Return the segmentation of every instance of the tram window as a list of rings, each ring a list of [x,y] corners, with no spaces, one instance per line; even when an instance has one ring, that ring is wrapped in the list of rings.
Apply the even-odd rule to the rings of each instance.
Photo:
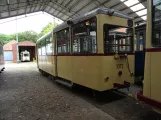
[[[144,42],[145,42],[144,38],[145,40],[144,33],[145,32],[139,32],[138,31],[137,36],[136,40],[137,38],[136,45],[136,50],[139,51],[143,51],[144,47]]]
[[[25,57],[29,56],[29,54],[24,54]]]
[[[91,19],[77,24],[72,27],[72,52],[75,53],[88,53],[86,54],[92,53],[96,53],[97,49],[96,36],[96,18],[93,18]]]
[[[109,25],[105,24],[104,27],[104,53],[123,53],[132,52],[133,50],[133,29],[131,28],[122,27],[113,25]]]
[[[65,29],[56,33],[57,41],[57,51],[58,55],[60,53],[69,53],[70,51],[70,45],[69,32],[69,28]]]
[[[53,51],[52,53],[52,36],[50,36],[46,38],[46,51],[47,55],[52,55]]]
[[[161,1],[159,0],[153,0],[153,4],[152,15],[153,13],[152,17],[153,25],[152,23],[153,27],[152,26],[153,29],[152,31],[153,33],[152,37],[153,35],[152,44],[155,46],[161,46],[161,15],[160,17],[161,13]]]
[[[41,41],[41,45],[42,55],[46,55],[46,40],[45,39]]]
[[[37,45],[38,49],[38,55],[42,55],[41,50],[41,43],[40,41]]]

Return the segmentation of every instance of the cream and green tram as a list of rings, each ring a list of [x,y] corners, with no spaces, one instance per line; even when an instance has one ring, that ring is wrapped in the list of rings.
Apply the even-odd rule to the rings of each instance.
[[[79,17],[63,23],[55,28],[49,33],[38,40],[37,39],[38,63],[38,67],[41,72],[44,72],[54,76],[57,82],[70,86],[76,84],[90,88],[94,90],[101,91],[109,90],[115,88],[120,88],[127,87],[134,82],[134,78],[133,74],[134,70],[134,59],[133,42],[134,38],[133,23],[133,19],[123,14],[103,8],[100,8],[85,14]]]
[[[147,20],[146,40],[145,63],[144,77],[143,86],[143,91],[142,91],[137,94],[137,98],[142,101],[152,106],[157,112],[161,112],[161,69],[160,71],[161,63],[161,22],[161,0],[148,0],[147,3],[148,3]]]

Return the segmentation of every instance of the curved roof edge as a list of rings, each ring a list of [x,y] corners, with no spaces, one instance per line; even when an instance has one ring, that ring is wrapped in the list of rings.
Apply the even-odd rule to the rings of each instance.
[[[85,14],[84,16],[89,16],[93,14],[93,15],[100,14],[105,14],[119,17],[129,19],[133,19],[133,18],[127,15],[113,9],[103,8],[98,8],[96,9],[86,13]]]
[[[132,19],[135,19],[127,15],[120,12],[116,11],[112,9],[104,8],[98,8],[96,9],[91,11],[84,14],[79,17],[71,19],[69,20],[71,21],[75,24],[78,22],[80,22],[95,16],[95,15],[100,14],[105,14],[113,16],[121,17],[122,18],[134,20]],[[64,28],[68,26],[66,22],[67,21],[64,22],[58,26],[53,29],[54,32],[56,32],[63,28]]]
[[[47,37],[52,34],[53,30],[51,30],[51,31],[39,38],[36,42],[37,44],[39,42],[43,39]]]

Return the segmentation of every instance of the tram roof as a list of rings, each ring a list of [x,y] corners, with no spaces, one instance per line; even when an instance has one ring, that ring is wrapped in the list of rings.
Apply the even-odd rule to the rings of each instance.
[[[130,19],[132,20],[133,18],[129,16],[126,16],[128,15],[122,13],[118,11],[112,10],[105,8],[98,8],[96,9],[91,11],[81,15],[82,16],[72,19],[68,20],[73,22],[73,24],[79,23],[77,22],[81,22],[88,19],[93,17],[97,15],[98,14],[105,14],[119,17],[123,18]],[[42,40],[44,38],[51,34],[51,32],[56,32],[68,27],[69,25],[68,26],[67,22],[63,22],[63,23],[57,26],[51,31],[47,34],[43,36],[39,39],[36,41],[38,42]]]
[[[98,14],[107,14],[108,15],[112,13],[112,16],[117,16],[123,18],[130,19],[134,19],[132,17],[125,15],[127,14],[121,14],[123,13],[113,10],[112,10],[105,8],[98,8],[96,9],[91,11],[79,16],[79,17],[72,19],[68,20],[71,21],[72,21],[74,25],[75,24],[79,22],[81,22],[88,19],[93,17],[97,15]],[[58,27],[55,27],[53,31],[56,32],[68,26],[67,22],[66,22],[62,23],[63,24],[56,26]]]
[[[0,0],[0,19],[12,17],[20,15],[23,15],[36,12],[43,11],[64,21],[66,21],[69,19],[77,17],[81,15],[82,14],[100,7],[106,7],[104,8],[114,9],[134,18],[136,23],[139,23],[145,21],[147,4],[147,0]]]

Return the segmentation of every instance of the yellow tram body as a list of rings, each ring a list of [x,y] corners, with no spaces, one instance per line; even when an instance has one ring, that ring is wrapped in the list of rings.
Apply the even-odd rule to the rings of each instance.
[[[50,37],[52,45],[52,49],[53,53],[49,55],[43,54],[45,55],[40,55],[38,54],[38,68],[43,71],[57,77],[62,78],[62,79],[71,81],[72,84],[76,84],[84,86],[90,88],[94,90],[101,91],[109,90],[115,88],[124,87],[128,87],[126,83],[133,84],[134,80],[134,79],[133,75],[129,73],[129,70],[130,69],[132,73],[134,70],[134,65],[133,42],[133,37],[134,39],[133,35],[131,41],[131,46],[128,48],[132,47],[131,51],[130,52],[126,52],[120,53],[118,51],[112,52],[114,53],[105,54],[104,49],[104,36],[105,38],[104,31],[104,26],[105,24],[110,25],[117,27],[116,26],[120,29],[120,27],[124,27],[123,31],[124,29],[129,28],[128,23],[129,18],[132,22],[131,18],[121,17],[114,15],[105,14],[96,13],[98,14],[91,16],[93,17],[88,17],[88,14],[82,21],[80,20],[75,20],[71,25],[66,23],[63,23],[66,25],[61,25],[54,29],[53,31],[41,38],[37,41],[37,45],[38,53],[43,50],[39,50],[40,48],[43,49],[41,43],[41,41],[45,40],[45,38]],[[94,48],[92,49],[95,49],[94,53],[82,53],[84,54],[72,52],[74,51],[78,51],[74,49],[79,49],[80,44],[74,43],[74,36],[72,39],[72,32],[78,31],[79,31],[79,29],[75,29],[72,31],[72,26],[76,26],[74,25],[81,23],[89,24],[88,20],[94,17],[96,20],[96,44]],[[69,44],[69,53],[61,54],[58,53],[59,50],[58,45],[57,32],[61,31],[68,28],[69,28],[69,39],[70,37]],[[128,57],[128,59],[129,69],[128,68],[126,61],[126,57]],[[133,31],[133,26],[131,26],[132,30],[132,34],[134,34]],[[76,33],[77,37],[78,37],[80,33]],[[127,46],[122,46],[122,50],[124,48]],[[74,45],[77,44],[77,46]],[[62,27],[61,29],[59,28]]]
[[[159,21],[161,21],[161,19],[158,19],[160,16],[159,10],[160,12],[159,6],[161,6],[161,0],[156,1],[154,0],[149,0],[147,1],[148,5],[148,9],[147,13],[148,13],[147,17],[147,21],[146,40],[146,46],[145,65],[144,77],[143,86],[143,92],[138,93],[137,96],[140,100],[152,106],[156,111],[161,113],[161,92],[160,94],[161,88],[161,74],[160,70],[161,62],[160,64],[161,58],[161,54],[160,41],[161,41],[160,37],[161,31],[159,30],[161,27],[160,23],[159,25]],[[155,12],[156,16],[153,15]],[[157,17],[157,21],[156,19]]]

